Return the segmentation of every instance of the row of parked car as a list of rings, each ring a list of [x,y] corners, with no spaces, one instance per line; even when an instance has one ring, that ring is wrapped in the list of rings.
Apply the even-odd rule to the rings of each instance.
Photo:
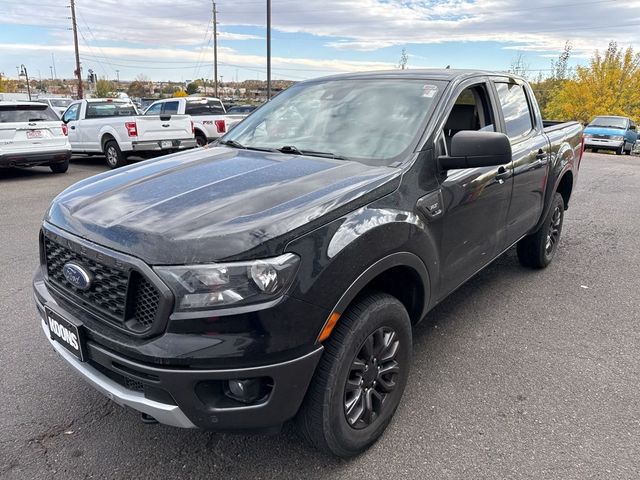
[[[36,102],[0,101],[0,167],[48,165],[54,173],[66,173],[71,154],[104,155],[109,168],[116,168],[126,164],[129,156],[150,157],[205,145],[217,139],[247,116],[251,107],[241,107],[242,111],[235,113],[227,112],[222,102],[218,98],[200,97],[161,99],[153,103],[141,115],[130,99],[87,99],[72,101],[61,99],[48,99]]]

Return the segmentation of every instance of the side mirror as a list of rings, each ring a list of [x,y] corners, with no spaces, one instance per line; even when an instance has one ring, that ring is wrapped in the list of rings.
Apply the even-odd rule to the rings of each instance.
[[[632,125],[628,128],[631,130],[636,131],[637,129],[636,125]]]
[[[450,156],[440,156],[438,160],[442,169],[447,170],[453,169],[470,168],[503,165],[512,162],[512,152],[510,140],[504,133],[484,131],[460,131],[452,137],[450,152]]]

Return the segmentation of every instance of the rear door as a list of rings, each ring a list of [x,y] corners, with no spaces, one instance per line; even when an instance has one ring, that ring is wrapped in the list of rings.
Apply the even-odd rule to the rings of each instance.
[[[537,224],[542,211],[549,167],[549,143],[540,120],[540,116],[535,109],[536,104],[524,82],[506,78],[494,78],[494,84],[501,111],[502,120],[501,130],[511,139],[513,160],[509,167],[513,176],[513,189],[507,217],[505,243],[505,249],[530,231]]]
[[[45,151],[63,149],[68,143],[63,131],[63,125],[54,111],[45,103],[36,103],[26,104],[17,103],[0,105],[0,151],[5,152],[22,152]]]

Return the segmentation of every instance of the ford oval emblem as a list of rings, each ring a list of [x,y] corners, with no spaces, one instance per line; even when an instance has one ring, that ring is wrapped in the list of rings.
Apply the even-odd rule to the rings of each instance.
[[[87,290],[90,288],[92,279],[91,275],[86,269],[79,265],[74,263],[66,263],[63,267],[62,273],[68,282],[74,287],[80,290]]]

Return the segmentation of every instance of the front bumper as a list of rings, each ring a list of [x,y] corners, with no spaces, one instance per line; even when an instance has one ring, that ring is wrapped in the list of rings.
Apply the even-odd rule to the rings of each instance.
[[[619,149],[623,144],[625,140],[615,140],[589,137],[585,137],[585,147],[588,148],[617,149]]]
[[[88,339],[86,343],[86,362],[81,362],[60,344],[51,338],[47,324],[44,320],[44,304],[34,295],[44,333],[53,347],[69,365],[96,389],[115,402],[151,416],[161,423],[178,427],[228,431],[257,430],[277,428],[296,414],[303,400],[323,349],[319,347],[300,357],[274,364],[244,368],[222,369],[200,369],[154,366],[126,358]],[[268,394],[256,403],[247,405],[227,397],[224,392],[224,386],[229,379],[265,378],[269,385]],[[46,303],[47,307],[75,323],[80,321],[50,298]]]
[[[69,160],[71,157],[71,149],[55,149],[57,150],[35,152],[25,151],[0,154],[0,166],[5,168],[14,167],[45,165],[60,163]]]
[[[133,151],[168,151],[183,150],[197,147],[195,138],[191,139],[166,140],[150,141],[132,141],[131,146]],[[166,142],[170,142],[170,146],[162,146]]]

